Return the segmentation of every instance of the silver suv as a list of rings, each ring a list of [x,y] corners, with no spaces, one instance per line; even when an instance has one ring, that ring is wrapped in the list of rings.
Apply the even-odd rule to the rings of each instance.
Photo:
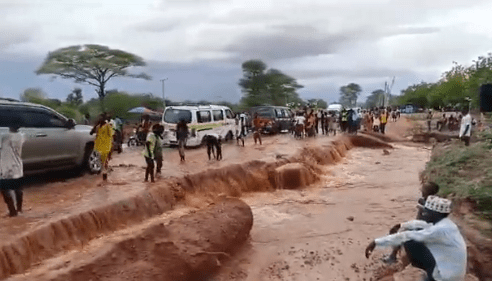
[[[81,168],[88,168],[91,173],[98,173],[101,169],[101,163],[98,153],[93,150],[95,137],[90,135],[91,126],[76,125],[74,119],[68,119],[57,112],[45,106],[0,98],[0,134],[8,133],[9,127],[9,121],[16,117],[20,118],[22,121],[20,132],[24,133],[26,140],[23,146],[22,156],[24,167],[24,173],[27,175],[36,173],[80,167]]]

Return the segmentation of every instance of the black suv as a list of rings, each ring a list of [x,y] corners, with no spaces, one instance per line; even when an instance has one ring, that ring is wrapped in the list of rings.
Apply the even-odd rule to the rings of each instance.
[[[269,133],[272,134],[288,132],[291,129],[293,116],[289,108],[288,107],[274,106],[258,106],[250,109],[250,115],[253,120],[256,113],[258,116],[264,118],[269,119],[273,121],[273,126],[265,128],[265,133]]]

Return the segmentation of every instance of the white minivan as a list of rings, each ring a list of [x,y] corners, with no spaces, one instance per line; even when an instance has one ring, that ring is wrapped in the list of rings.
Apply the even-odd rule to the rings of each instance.
[[[198,146],[202,144],[204,136],[208,134],[216,135],[227,141],[233,139],[236,128],[236,123],[235,116],[231,109],[225,106],[215,105],[209,105],[203,106],[170,106],[166,108],[163,114],[162,121],[165,130],[164,133],[164,145],[177,145],[176,128],[177,123],[183,119],[188,123],[189,133],[186,143],[186,146]]]

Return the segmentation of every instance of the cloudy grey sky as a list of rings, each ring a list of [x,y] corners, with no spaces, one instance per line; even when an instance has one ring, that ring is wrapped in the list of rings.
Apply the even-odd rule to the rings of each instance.
[[[295,78],[306,87],[299,92],[303,98],[322,98],[330,102],[337,100],[339,87],[351,82],[359,83],[364,90],[362,98],[396,76],[393,94],[410,85],[422,81],[436,81],[444,71],[450,68],[453,60],[468,65],[471,60],[492,50],[492,21],[488,15],[492,8],[492,1],[474,0],[215,0],[0,0],[0,96],[17,98],[26,87],[40,87],[53,98],[64,98],[77,84],[59,78],[52,81],[49,76],[36,76],[34,72],[49,51],[72,45],[89,44],[100,44],[134,53],[144,58],[149,65],[142,70],[155,77],[152,81],[116,78],[107,86],[134,93],[143,92],[162,95],[161,79],[167,77],[165,87],[166,97],[179,101],[190,99],[226,100],[236,102],[242,97],[237,83],[241,75],[241,62],[250,59],[261,59],[270,67],[279,69]],[[83,88],[85,99],[97,96],[92,88],[87,86]]]

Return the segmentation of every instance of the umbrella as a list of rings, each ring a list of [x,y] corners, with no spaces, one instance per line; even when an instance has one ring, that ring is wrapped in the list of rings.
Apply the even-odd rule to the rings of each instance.
[[[130,113],[135,113],[140,114],[146,113],[150,113],[154,112],[144,107],[137,107],[135,108],[134,108],[128,111]]]

